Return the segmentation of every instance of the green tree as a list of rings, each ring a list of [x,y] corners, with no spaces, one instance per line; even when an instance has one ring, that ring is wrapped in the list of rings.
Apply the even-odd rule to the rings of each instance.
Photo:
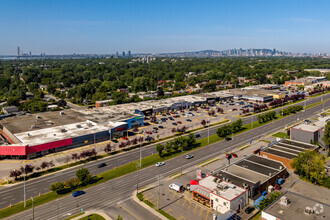
[[[118,214],[117,219],[118,220],[123,220],[123,219],[120,214]]]
[[[10,106],[19,106],[19,98],[15,97],[9,97],[7,100],[7,105]]]
[[[55,183],[51,185],[50,190],[55,191],[53,192],[57,192],[64,189],[65,188],[65,184],[62,182],[55,182]]]
[[[322,139],[324,141],[325,145],[326,148],[329,149],[330,143],[330,121],[328,121],[325,127],[324,135]]]
[[[307,150],[298,154],[298,157],[294,158],[290,165],[294,168],[297,173],[303,178],[315,184],[323,184],[323,183],[326,178],[325,165],[326,159],[324,155],[319,154],[316,152],[312,150]]]
[[[163,155],[164,146],[161,144],[157,144],[156,147],[157,152],[158,152],[160,157],[164,156]]]
[[[91,181],[92,177],[90,173],[87,168],[81,168],[76,171],[76,175],[80,182],[85,185],[89,183]]]

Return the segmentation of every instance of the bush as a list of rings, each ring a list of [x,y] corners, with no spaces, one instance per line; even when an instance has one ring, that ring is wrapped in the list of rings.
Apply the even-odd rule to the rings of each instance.
[[[55,183],[51,185],[50,190],[57,192],[64,189],[65,187],[64,183],[62,182],[55,182]]]

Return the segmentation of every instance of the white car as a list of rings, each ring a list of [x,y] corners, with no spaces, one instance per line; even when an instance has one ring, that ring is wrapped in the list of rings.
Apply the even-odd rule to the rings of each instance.
[[[164,163],[166,162],[157,162],[156,165],[158,167],[166,164]]]

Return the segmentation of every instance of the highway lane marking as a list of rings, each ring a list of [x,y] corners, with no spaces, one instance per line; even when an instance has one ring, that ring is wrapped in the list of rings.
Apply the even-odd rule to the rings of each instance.
[[[120,204],[118,205],[121,207],[129,213],[136,218],[136,219],[141,220],[140,218],[136,216],[136,215],[126,208]]]
[[[13,197],[11,194],[10,196],[4,197],[0,197],[3,199],[5,199]]]

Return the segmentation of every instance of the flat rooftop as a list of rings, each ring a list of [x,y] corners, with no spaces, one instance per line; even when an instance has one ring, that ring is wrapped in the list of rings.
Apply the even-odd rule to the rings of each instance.
[[[119,122],[115,123],[109,122],[105,124],[98,124],[94,122],[88,120],[86,121],[67,125],[48,128],[43,129],[39,130],[34,130],[26,132],[15,134],[16,138],[23,143],[32,146],[61,140],[85,135],[92,134],[103,131],[106,131],[114,127],[125,123],[123,122]]]
[[[212,175],[225,180],[233,183],[234,184],[242,187],[244,184],[248,184],[249,186],[253,186],[258,182],[262,183],[281,172],[286,167],[280,162],[252,154],[228,166],[212,172]]]
[[[47,112],[35,114],[29,114],[13,117],[4,118],[0,123],[3,127],[7,128],[12,134],[14,134],[31,131],[33,130],[37,130],[54,127],[61,126],[69,124],[78,123],[86,121],[83,114],[69,109],[61,111],[65,113],[61,116],[59,111],[53,112]]]
[[[313,125],[302,124],[292,127],[292,129],[303,130],[303,131],[314,132],[318,131],[318,130],[321,128]]]
[[[283,219],[287,220],[296,219],[303,220],[318,219],[322,220],[326,219],[330,219],[330,206],[321,202],[317,201],[317,198],[309,198],[302,195],[287,191],[282,196],[269,206],[262,211],[276,217],[279,219]],[[309,207],[315,209],[315,213],[308,215],[304,214],[305,207]],[[291,202],[286,206],[280,203],[282,197],[285,197]]]
[[[296,141],[288,140],[285,139],[285,140],[279,142],[270,147],[262,151],[268,153],[288,159],[292,159],[298,156],[299,153],[304,151],[305,150],[312,150],[316,148],[316,146],[309,144],[304,143]]]
[[[227,200],[231,200],[240,195],[247,191],[246,190],[242,188],[236,186],[236,185],[229,183],[225,181],[218,182],[214,182],[214,178],[215,179],[217,178],[213,176],[208,176],[203,179],[199,181],[199,185],[200,185],[209,189],[213,191],[211,192]]]

